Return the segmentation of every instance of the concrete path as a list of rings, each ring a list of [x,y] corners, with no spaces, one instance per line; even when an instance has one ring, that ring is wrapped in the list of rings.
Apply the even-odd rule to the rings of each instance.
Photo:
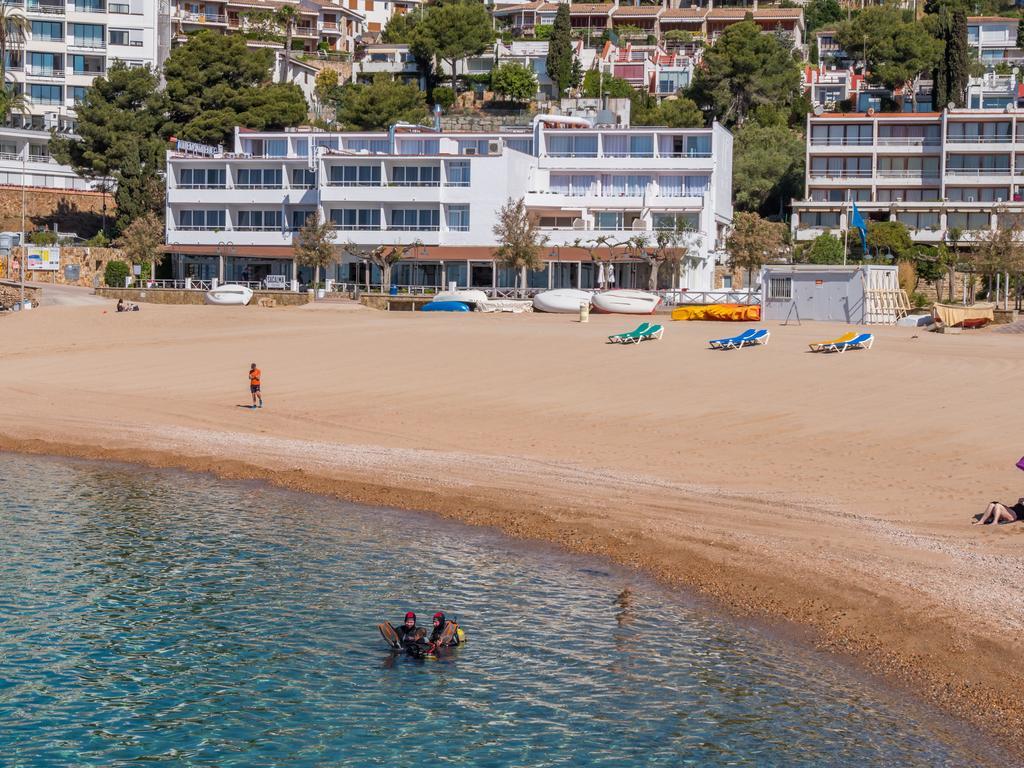
[[[42,282],[25,283],[43,290],[40,303],[41,307],[52,306],[73,306],[104,305],[113,306],[114,301],[93,295],[91,288],[53,284]]]

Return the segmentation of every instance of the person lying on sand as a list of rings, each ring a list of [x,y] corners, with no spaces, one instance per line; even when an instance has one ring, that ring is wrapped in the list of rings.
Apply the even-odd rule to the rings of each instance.
[[[1011,523],[1024,518],[1024,496],[1013,506],[1008,506],[996,501],[990,502],[984,513],[979,516],[972,524],[976,525],[981,524],[988,524]]]

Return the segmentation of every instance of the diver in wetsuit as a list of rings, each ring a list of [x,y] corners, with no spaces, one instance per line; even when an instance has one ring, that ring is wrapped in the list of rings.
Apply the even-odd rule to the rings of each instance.
[[[453,633],[449,638],[443,640],[442,636],[448,623],[444,613],[439,611],[433,615],[433,629],[429,638],[431,653],[441,647],[454,646],[459,644],[459,639],[457,633]]]
[[[408,635],[415,635],[417,629],[419,629],[416,625],[416,616],[414,612],[410,611],[405,614],[404,623],[394,629],[396,633],[400,643],[404,644]]]

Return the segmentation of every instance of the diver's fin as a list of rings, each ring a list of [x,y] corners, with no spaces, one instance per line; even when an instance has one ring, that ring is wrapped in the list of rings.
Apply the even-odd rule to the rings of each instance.
[[[457,622],[450,620],[448,620],[438,638],[437,645],[439,647],[449,645],[455,640],[458,627]]]
[[[401,646],[397,632],[389,622],[384,622],[378,625],[378,628],[382,636],[392,649],[399,649]]]

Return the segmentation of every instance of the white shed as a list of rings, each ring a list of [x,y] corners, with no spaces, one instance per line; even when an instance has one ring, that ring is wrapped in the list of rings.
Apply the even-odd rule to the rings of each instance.
[[[893,324],[907,313],[910,305],[906,293],[899,288],[898,271],[895,266],[857,265],[850,266],[801,264],[797,265],[771,265],[763,267],[761,273],[762,299],[762,317],[767,320],[798,321],[809,320],[843,322],[855,324]]]

